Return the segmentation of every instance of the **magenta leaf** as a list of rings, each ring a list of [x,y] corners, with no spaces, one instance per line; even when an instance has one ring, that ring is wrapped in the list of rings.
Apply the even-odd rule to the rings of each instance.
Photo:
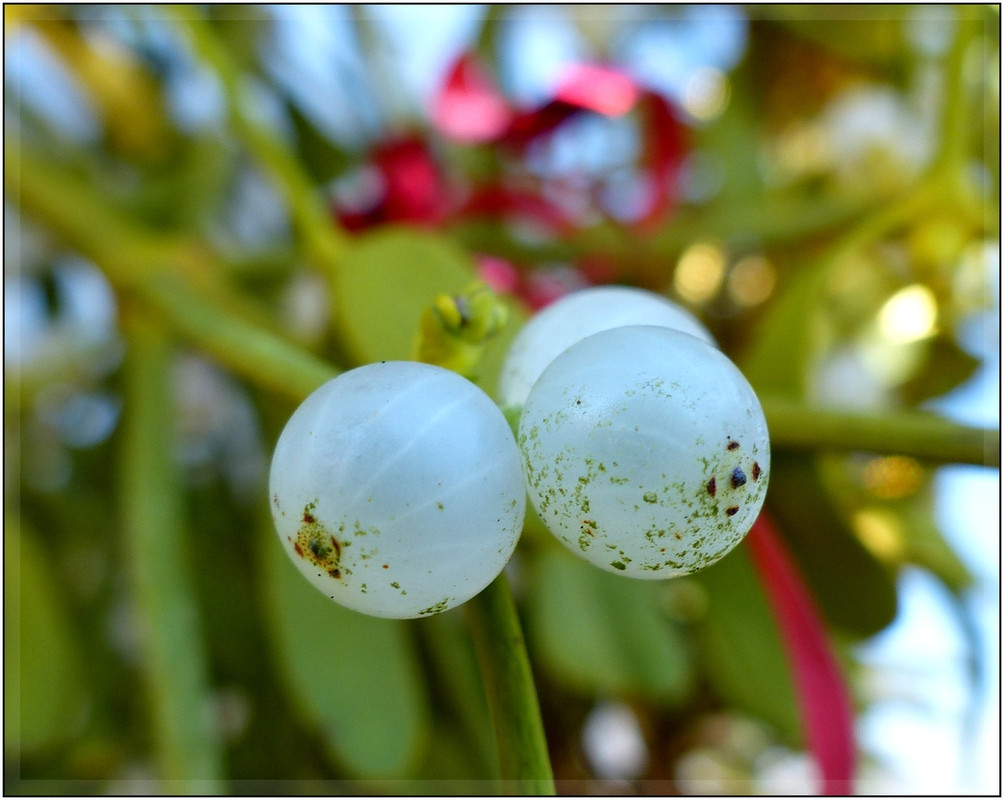
[[[804,583],[769,515],[762,511],[747,538],[750,553],[782,635],[792,671],[808,747],[816,761],[821,775],[821,794],[844,795],[852,792],[855,761],[852,706],[843,677],[828,639],[822,620]]]
[[[639,100],[639,107],[644,116],[644,166],[650,185],[648,209],[640,223],[643,228],[654,226],[675,204],[675,186],[680,168],[688,149],[686,129],[668,101],[657,93],[646,91]]]

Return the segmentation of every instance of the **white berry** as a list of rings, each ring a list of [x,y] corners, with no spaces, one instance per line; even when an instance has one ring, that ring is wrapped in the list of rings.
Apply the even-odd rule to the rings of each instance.
[[[551,361],[574,343],[592,334],[612,328],[629,325],[655,325],[684,331],[715,345],[713,337],[698,319],[686,309],[661,295],[638,288],[622,286],[604,286],[580,290],[567,295],[539,312],[526,323],[511,344],[500,374],[498,392],[500,405],[505,408],[522,406],[533,384]]]
[[[486,587],[506,565],[520,536],[525,510],[525,492],[519,454],[511,429],[497,406],[476,385],[447,369],[415,362],[384,362],[351,370],[321,386],[294,412],[278,440],[270,471],[271,510],[282,546],[305,577],[328,597],[353,610],[381,617],[410,618],[437,613],[465,602]]]
[[[520,418],[519,434],[531,503],[550,530],[573,552],[609,571],[639,578],[667,578],[690,573],[717,561],[741,541],[757,516],[765,497],[770,458],[768,431],[759,402],[744,376],[720,350],[687,333],[656,326],[632,326],[607,330],[585,338],[557,357],[544,371],[529,393]]]

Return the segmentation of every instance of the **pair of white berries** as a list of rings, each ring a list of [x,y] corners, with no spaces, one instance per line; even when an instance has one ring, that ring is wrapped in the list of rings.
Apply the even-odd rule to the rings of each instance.
[[[283,546],[305,577],[333,600],[354,610],[381,617],[410,618],[435,614],[464,602],[485,588],[508,563],[521,533],[527,495],[546,526],[573,552],[608,571],[639,578],[669,578],[693,572],[718,560],[739,543],[753,523],[764,501],[770,457],[767,428],[759,402],[747,381],[693,316],[666,298],[638,289],[605,286],[571,294],[533,317],[514,340],[500,376],[499,396],[502,407],[522,407],[517,441],[499,407],[479,387],[447,369],[415,362],[381,362],[350,370],[319,388],[292,415],[278,441],[270,472],[271,511]]]

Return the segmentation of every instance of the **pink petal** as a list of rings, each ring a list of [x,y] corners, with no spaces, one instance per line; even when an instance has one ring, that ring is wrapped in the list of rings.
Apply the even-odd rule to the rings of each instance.
[[[445,82],[433,100],[432,117],[434,123],[441,133],[456,140],[467,142],[486,142],[498,138],[510,125],[513,114],[504,98],[497,90],[473,53],[467,52],[460,56],[448,73]]]
[[[855,762],[852,706],[843,677],[829,642],[823,622],[801,577],[769,515],[762,511],[747,538],[750,553],[777,621],[788,654],[808,745],[817,762],[822,778],[821,794],[844,795],[852,793]]]
[[[512,294],[517,291],[520,283],[519,270],[509,261],[500,257],[484,254],[476,254],[475,258],[478,277],[489,285],[494,292],[501,294]]]
[[[615,69],[603,66],[586,64],[575,64],[570,66],[563,77],[555,94],[555,99],[577,107],[610,116],[618,116],[628,112],[639,98],[639,91],[633,80],[625,74]]]

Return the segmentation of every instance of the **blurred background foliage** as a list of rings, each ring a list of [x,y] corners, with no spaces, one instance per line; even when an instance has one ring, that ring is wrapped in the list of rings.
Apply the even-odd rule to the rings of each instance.
[[[4,791],[18,793],[489,792],[499,769],[481,676],[462,610],[408,623],[366,618],[333,605],[299,578],[277,548],[265,500],[266,467],[277,433],[310,382],[309,365],[277,371],[259,331],[341,367],[408,355],[422,308],[480,274],[510,300],[513,322],[487,352],[479,382],[491,393],[506,343],[532,311],[573,288],[615,281],[660,291],[698,313],[764,398],[886,415],[929,408],[979,375],[999,349],[999,9],[992,6],[549,6],[393,7],[5,5]],[[622,581],[573,559],[531,518],[508,572],[525,629],[559,792],[813,792],[789,660],[758,576],[744,547],[697,576],[661,583]],[[920,568],[941,583],[967,640],[971,702],[982,703],[997,665],[982,663],[967,600],[975,575],[941,531],[934,504],[937,458],[875,445],[874,452],[814,450],[811,426],[801,446],[776,445],[768,505],[820,609],[860,714],[879,699],[859,648],[895,622],[904,572]],[[882,766],[862,743],[860,774],[882,789]]]

